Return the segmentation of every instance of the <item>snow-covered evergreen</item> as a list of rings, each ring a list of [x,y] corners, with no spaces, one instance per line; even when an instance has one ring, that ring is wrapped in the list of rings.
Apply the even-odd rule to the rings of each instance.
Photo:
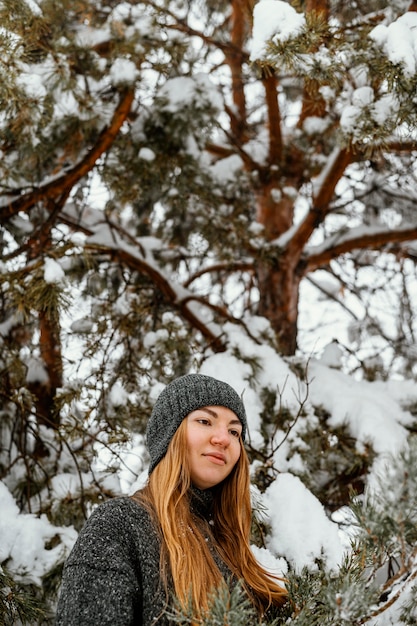
[[[62,565],[84,521],[96,504],[118,493],[132,493],[146,478],[148,460],[142,434],[152,405],[164,385],[177,375],[196,370],[228,381],[243,397],[247,409],[254,510],[253,552],[266,567],[287,577],[291,600],[282,615],[266,617],[268,624],[397,626],[416,623],[416,361],[416,182],[417,14],[402,0],[356,4],[316,2],[296,4],[277,0],[241,1],[160,0],[139,2],[99,0],[0,0],[2,63],[0,67],[0,243],[0,623],[52,624]],[[250,610],[239,592],[228,601],[219,589],[206,624],[251,624]],[[189,623],[190,616],[176,614],[177,623]]]

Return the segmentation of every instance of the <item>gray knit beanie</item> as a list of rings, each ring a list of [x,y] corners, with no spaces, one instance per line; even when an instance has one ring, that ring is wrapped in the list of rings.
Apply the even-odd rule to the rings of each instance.
[[[244,440],[247,427],[246,413],[242,400],[234,389],[228,384],[212,377],[200,374],[189,374],[178,378],[167,385],[158,398],[154,406],[148,423],[146,432],[147,444],[150,456],[149,475],[165,455],[172,438],[183,420],[190,412],[205,406],[223,406],[233,411],[242,423],[242,439]]]

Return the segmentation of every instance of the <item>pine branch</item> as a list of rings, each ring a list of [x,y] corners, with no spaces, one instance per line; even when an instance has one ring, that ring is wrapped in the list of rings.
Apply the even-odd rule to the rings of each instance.
[[[173,611],[169,613],[168,617],[176,624],[183,626],[190,625],[195,626],[199,625],[204,626],[245,626],[258,624],[260,626],[275,626],[277,620],[267,621],[261,621],[246,594],[240,585],[235,585],[231,592],[226,584],[224,583],[210,595],[208,609],[200,616],[196,618],[190,600],[185,608],[181,606],[179,602],[175,600]]]
[[[17,583],[4,567],[0,567],[0,622],[5,626],[15,626],[17,623],[30,626],[37,623],[41,623],[43,619],[46,615],[45,608],[39,598],[32,592],[30,588]]]
[[[127,117],[130,111],[134,96],[134,91],[130,89],[126,89],[121,95],[119,103],[114,113],[111,123],[102,130],[94,147],[90,150],[87,153],[77,165],[64,174],[32,191],[0,207],[0,223],[3,223],[20,212],[26,212],[33,208],[37,203],[59,198],[62,194],[66,195],[72,187],[92,169],[98,159],[110,148]]]

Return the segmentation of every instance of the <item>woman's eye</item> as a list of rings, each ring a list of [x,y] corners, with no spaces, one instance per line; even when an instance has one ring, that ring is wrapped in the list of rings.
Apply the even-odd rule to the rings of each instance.
[[[236,430],[232,430],[231,429],[230,434],[233,436],[237,438],[241,437],[240,436],[240,432]]]
[[[210,424],[209,420],[202,418],[200,418],[196,421],[199,421],[197,422],[205,425],[209,425]]]

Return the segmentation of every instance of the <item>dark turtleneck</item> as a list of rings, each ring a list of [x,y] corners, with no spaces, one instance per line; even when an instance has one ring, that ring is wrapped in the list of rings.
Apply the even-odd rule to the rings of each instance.
[[[160,539],[148,512],[144,506],[129,497],[120,497],[108,501],[97,507],[86,523],[65,565],[55,621],[56,626],[165,626],[170,623],[164,615],[167,599],[160,577]],[[192,513],[205,525],[207,539],[217,564],[226,578],[230,578],[230,572],[220,558],[211,542],[212,535],[209,526],[212,518],[213,494],[211,490],[200,490],[193,487],[190,493],[190,505]]]

